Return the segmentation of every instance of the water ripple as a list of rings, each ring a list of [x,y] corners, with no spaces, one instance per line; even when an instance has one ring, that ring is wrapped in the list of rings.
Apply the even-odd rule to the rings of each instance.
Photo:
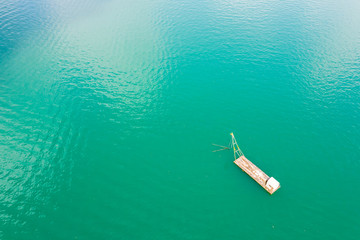
[[[6,1],[0,3],[0,217],[4,227],[0,229],[0,239],[91,239],[114,238],[199,239],[220,238],[224,239],[273,237],[284,238],[294,235],[312,239],[324,237],[333,239],[345,233],[344,238],[353,239],[360,231],[355,227],[360,213],[355,210],[360,194],[352,183],[358,182],[360,127],[360,78],[359,3],[350,0],[345,4],[334,1],[321,2],[277,1],[126,1],[54,1],[40,0],[36,1]],[[284,187],[271,199],[250,179],[233,166],[230,152],[211,153],[211,142],[227,144],[226,132],[238,133],[240,143],[249,158],[281,181]]]

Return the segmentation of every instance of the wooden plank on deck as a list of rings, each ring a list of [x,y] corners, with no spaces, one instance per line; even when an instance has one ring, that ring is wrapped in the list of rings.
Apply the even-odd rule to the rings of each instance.
[[[270,185],[266,185],[267,181],[271,178],[267,175],[260,169],[256,166],[243,155],[242,155],[233,162],[238,166],[251,177],[260,185],[267,191],[271,194],[272,194],[280,187],[274,188]]]

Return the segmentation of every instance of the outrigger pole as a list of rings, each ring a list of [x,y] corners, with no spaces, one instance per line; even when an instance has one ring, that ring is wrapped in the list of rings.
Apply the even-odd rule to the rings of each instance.
[[[211,152],[216,152],[224,150],[228,150],[231,148],[228,147],[216,144],[211,144],[218,147],[221,147],[221,149],[214,150]]]

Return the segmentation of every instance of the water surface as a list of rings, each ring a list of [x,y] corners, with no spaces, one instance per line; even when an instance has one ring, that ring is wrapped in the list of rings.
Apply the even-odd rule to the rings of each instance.
[[[165,0],[145,1],[78,1],[20,0],[0,2],[0,239],[9,239],[346,239],[359,239],[360,163],[360,5],[358,1],[234,1],[169,1]],[[229,132],[234,132],[245,155],[269,175],[280,181],[282,188],[271,196],[232,163],[234,157],[230,151],[212,153],[214,143],[226,145],[230,139]]]

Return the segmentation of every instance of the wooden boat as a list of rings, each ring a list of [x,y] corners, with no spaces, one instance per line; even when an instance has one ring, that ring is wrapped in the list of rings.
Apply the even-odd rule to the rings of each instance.
[[[240,149],[237,143],[233,133],[231,133],[232,139],[232,148],[233,146],[235,160],[234,163],[250,176],[252,178],[260,185],[269,193],[272,194],[277,190],[280,188],[280,183],[274,178],[267,175],[260,169],[249,160],[248,160]]]

